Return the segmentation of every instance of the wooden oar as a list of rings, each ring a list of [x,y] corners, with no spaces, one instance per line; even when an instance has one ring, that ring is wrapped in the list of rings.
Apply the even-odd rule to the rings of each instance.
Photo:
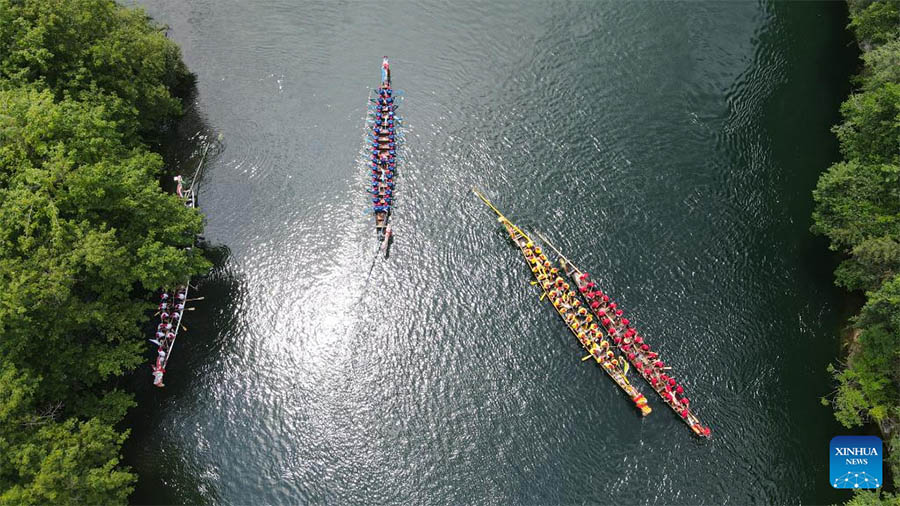
[[[581,359],[582,362],[586,361],[594,356],[590,354]]]

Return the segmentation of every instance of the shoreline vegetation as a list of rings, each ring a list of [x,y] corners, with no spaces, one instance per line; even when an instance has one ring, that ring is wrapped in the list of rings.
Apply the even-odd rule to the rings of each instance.
[[[121,424],[127,410],[135,405],[133,395],[117,386],[122,376],[145,364],[146,338],[141,331],[154,307],[154,293],[209,269],[209,261],[184,249],[203,228],[202,216],[159,187],[165,173],[161,156],[150,150],[183,112],[179,95],[193,86],[193,77],[182,62],[180,50],[142,10],[123,7],[111,0],[0,0],[0,504],[126,504],[137,477],[121,463],[122,445],[130,431]]]
[[[829,239],[831,249],[840,253],[842,260],[835,272],[835,283],[846,290],[866,294],[861,309],[849,322],[846,361],[828,368],[836,383],[836,390],[822,402],[832,405],[837,420],[848,429],[875,423],[885,442],[885,461],[893,481],[887,488],[900,490],[900,0],[848,0],[850,24],[862,52],[862,71],[853,78],[854,90],[841,107],[842,122],[833,128],[839,142],[843,160],[832,165],[821,175],[813,195],[815,203],[812,231]],[[900,504],[900,496],[879,490],[859,492],[847,503],[854,506],[881,504]]]

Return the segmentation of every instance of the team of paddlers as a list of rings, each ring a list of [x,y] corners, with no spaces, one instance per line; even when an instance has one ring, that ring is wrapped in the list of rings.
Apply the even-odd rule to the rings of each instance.
[[[544,237],[538,234],[559,256],[559,267],[555,267],[540,246],[535,245],[525,233],[511,222],[479,191],[473,188],[473,192],[496,213],[500,222],[522,252],[529,265],[535,279],[531,284],[540,286],[543,293],[540,299],[547,298],[588,353],[582,360],[593,358],[630,398],[645,416],[651,412],[646,399],[625,377],[630,362],[697,436],[709,437],[711,432],[691,411],[689,399],[685,395],[685,390],[669,372],[670,369],[635,330],[619,305],[600,289],[587,273],[579,270]],[[625,356],[617,356],[617,349]]]
[[[154,338],[149,341],[157,346],[157,356],[152,368],[154,385],[160,387],[164,386],[162,382],[168,358],[168,354],[177,335],[185,308],[187,292],[186,286],[179,286],[173,292],[163,291],[160,297],[159,312],[160,320]]]
[[[572,269],[567,271],[588,304],[588,308],[582,306],[577,309],[578,314],[590,322],[596,335],[603,336],[605,331],[614,344],[671,408],[676,411],[698,435],[709,437],[711,430],[707,427],[703,426],[690,409],[690,400],[685,394],[685,388],[670,374],[670,368],[663,361],[658,352],[653,350],[638,333],[619,305],[600,289],[590,278],[588,273]],[[569,284],[557,277],[550,285],[550,290],[557,290]],[[562,268],[566,270],[565,260],[561,260]]]
[[[596,361],[630,397],[645,417],[651,411],[646,398],[628,382],[623,369],[625,365],[617,356],[608,340],[604,339],[598,326],[593,320],[593,316],[585,311],[579,296],[561,276],[560,270],[552,265],[543,250],[525,237],[527,241],[521,249],[530,265],[533,275],[553,306],[582,345]]]
[[[376,228],[386,227],[393,203],[394,175],[396,168],[396,152],[395,113],[396,107],[394,95],[390,82],[390,71],[387,57],[385,57],[382,66],[382,85],[376,90],[376,96],[372,110],[372,131],[371,154],[369,160],[371,172],[371,187],[369,191],[372,195],[373,210],[376,218]]]

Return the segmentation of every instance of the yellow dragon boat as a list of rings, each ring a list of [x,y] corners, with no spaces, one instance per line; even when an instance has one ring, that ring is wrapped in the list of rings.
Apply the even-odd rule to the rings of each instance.
[[[559,274],[559,270],[553,267],[540,247],[536,246],[527,234],[511,222],[477,189],[473,189],[474,193],[497,214],[498,220],[504,227],[513,241],[519,248],[529,265],[535,279],[532,283],[541,287],[543,291],[541,298],[547,297],[558,314],[589,355],[582,360],[593,358],[604,371],[629,397],[644,417],[651,412],[646,398],[628,381],[623,368],[624,360],[617,359],[608,341],[603,339],[602,331],[598,325],[592,322],[593,318],[585,307],[581,305],[578,295]]]

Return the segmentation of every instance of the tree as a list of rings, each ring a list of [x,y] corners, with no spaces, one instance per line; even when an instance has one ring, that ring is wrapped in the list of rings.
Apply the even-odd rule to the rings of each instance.
[[[815,202],[812,231],[829,237],[831,249],[840,251],[847,256],[835,272],[836,283],[850,290],[865,290],[867,301],[853,322],[858,331],[858,339],[851,345],[846,367],[839,370],[828,366],[838,386],[832,401],[836,418],[847,428],[875,420],[890,439],[888,461],[896,481],[900,479],[900,435],[890,432],[900,421],[900,239],[900,3],[896,0],[848,0],[852,27],[863,51],[864,70],[854,81],[860,89],[841,105],[842,123],[834,127],[845,160],[833,165],[821,175],[813,195]],[[847,504],[855,506],[900,503],[897,497],[876,492],[856,494]]]
[[[115,429],[134,402],[131,395],[114,388],[113,379],[139,365],[144,344],[139,326],[148,319],[148,291],[177,284],[209,267],[203,256],[188,247],[202,228],[202,217],[173,196],[163,193],[157,181],[163,172],[163,160],[145,146],[182,110],[174,89],[191,80],[176,48],[141,11],[124,9],[110,0],[0,0],[0,504],[125,504],[136,477],[119,463],[120,446],[129,433]]]
[[[62,423],[51,422],[43,425],[34,433],[19,444],[12,445],[4,459],[7,467],[12,468],[17,475],[16,483],[0,495],[0,503],[14,505],[75,504],[126,504],[136,478],[132,473],[120,468],[119,453],[121,445],[127,436],[127,432],[119,434],[109,425],[94,419],[83,422],[70,419]]]
[[[864,72],[857,80],[863,90],[869,91],[877,89],[888,83],[900,83],[900,39],[896,39],[885,43],[885,44],[863,54]]]
[[[877,237],[900,237],[900,165],[869,165],[853,160],[834,164],[820,177],[813,195],[816,204],[813,214],[813,232],[830,237],[832,249],[854,248],[868,238]]]
[[[900,242],[889,236],[864,239],[850,250],[850,258],[841,263],[835,273],[836,283],[850,290],[874,290],[881,286],[883,282],[900,273]]]
[[[55,102],[50,92],[18,88],[0,92],[0,111],[7,120],[0,132],[0,157],[6,189],[0,190],[0,297],[4,303],[0,308],[0,357],[7,356],[41,374],[46,395],[54,396],[91,386],[135,367],[140,359],[139,324],[148,305],[134,286],[149,290],[180,283],[189,276],[206,270],[209,264],[200,256],[184,249],[202,229],[202,218],[195,210],[185,208],[175,196],[162,193],[156,179],[163,165],[160,157],[141,148],[125,148],[116,121],[106,118],[104,106],[67,99]]]
[[[900,9],[896,0],[870,1],[849,1],[851,12],[851,20],[849,27],[854,30],[857,39],[866,45],[878,45],[897,38],[898,17],[900,19]]]
[[[854,495],[846,504],[846,506],[900,506],[900,498],[889,493],[885,493],[880,490],[854,490]]]
[[[900,160],[900,84],[888,82],[874,89],[851,95],[841,106],[841,111],[844,121],[833,129],[839,140],[842,152],[846,158],[870,164],[892,163],[897,164]]]
[[[123,125],[138,128],[144,135],[153,134],[166,122],[180,113],[180,101],[170,93],[192,79],[181,59],[178,47],[159,33],[159,28],[150,22],[142,10],[124,9],[111,0],[71,0],[63,1],[27,0],[0,0],[0,74],[14,86],[33,83],[50,90],[56,99],[71,98],[81,101],[102,103],[116,120],[129,120]]]

